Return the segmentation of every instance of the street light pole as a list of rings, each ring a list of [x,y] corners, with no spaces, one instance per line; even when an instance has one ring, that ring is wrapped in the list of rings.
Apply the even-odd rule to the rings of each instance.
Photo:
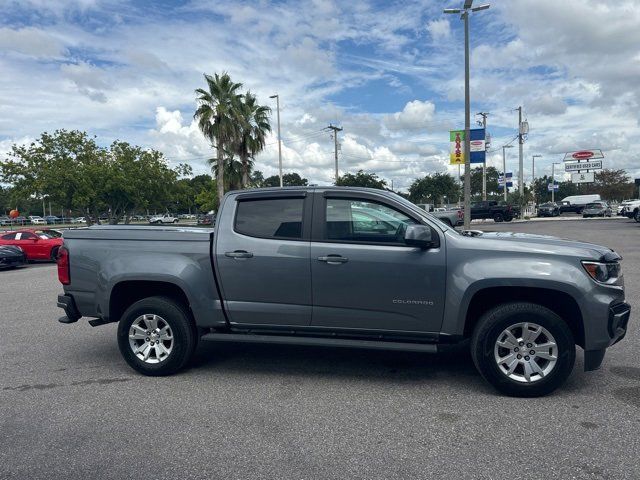
[[[543,156],[539,154],[535,154],[533,155],[532,156],[532,174],[531,189],[533,196],[534,204],[536,201],[535,180],[535,159]]]
[[[555,201],[555,165],[560,165],[563,163],[559,162],[555,162],[553,163],[552,164],[552,203],[556,202]]]
[[[461,14],[461,18],[464,22],[464,30],[465,44],[464,48],[465,56],[465,127],[464,150],[465,176],[464,174],[464,229],[469,231],[471,218],[470,205],[470,186],[471,182],[470,167],[470,96],[469,79],[470,75],[469,62],[469,13],[489,8],[489,4],[482,5],[478,7],[472,8],[473,0],[464,0],[464,4],[462,9],[445,9],[443,13],[452,14]]]
[[[504,145],[502,146],[503,156],[503,190],[505,203],[507,200],[507,195],[508,191],[507,187],[506,166],[506,158],[505,149],[508,148],[513,148],[513,146],[511,145]]]
[[[271,98],[275,98],[277,106],[277,120],[278,142],[278,146],[279,168],[279,175],[280,187],[283,188],[283,182],[282,159],[281,141],[280,120],[279,96],[280,94],[276,94],[269,97]]]

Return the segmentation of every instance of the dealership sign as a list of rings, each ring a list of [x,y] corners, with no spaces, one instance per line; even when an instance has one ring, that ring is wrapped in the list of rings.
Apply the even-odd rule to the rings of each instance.
[[[558,191],[559,189],[559,184],[555,184],[549,183],[548,186],[548,191]]]
[[[483,163],[485,160],[486,145],[485,140],[485,129],[470,129],[470,163]],[[454,131],[450,131],[450,165],[464,165],[465,161],[464,156],[464,148],[465,130],[458,130]]]
[[[575,161],[596,159],[600,159],[604,158],[602,150],[598,149],[594,149],[592,150],[582,150],[571,152],[566,153],[564,157],[564,162],[571,161]]]
[[[595,172],[587,172],[583,173],[572,173],[571,176],[571,182],[574,183],[591,183],[595,181]]]
[[[565,163],[565,172],[576,172],[584,170],[598,170],[602,169],[602,160],[595,160],[593,161],[581,161],[569,162]]]

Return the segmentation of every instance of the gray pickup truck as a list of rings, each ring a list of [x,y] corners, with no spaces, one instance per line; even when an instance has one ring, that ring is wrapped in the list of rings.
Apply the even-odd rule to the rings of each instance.
[[[145,375],[167,375],[186,367],[199,341],[248,342],[435,352],[444,345],[469,340],[473,361],[483,377],[505,395],[537,396],[549,393],[565,381],[574,366],[577,344],[584,349],[585,370],[598,369],[609,346],[624,338],[631,309],[625,301],[619,254],[606,247],[543,236],[506,233],[458,232],[394,193],[358,188],[317,187],[232,191],[224,197],[214,230],[176,227],[98,226],[66,231],[58,259],[58,276],[65,289],[57,304],[66,311],[62,323],[74,323],[81,317],[92,317],[91,326],[119,322],[117,337],[121,353],[130,366]]]

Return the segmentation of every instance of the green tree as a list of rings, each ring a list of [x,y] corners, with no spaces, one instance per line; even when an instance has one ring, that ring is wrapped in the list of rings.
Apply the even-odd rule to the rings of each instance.
[[[194,115],[203,134],[216,149],[217,190],[219,203],[221,202],[225,189],[224,177],[225,171],[225,158],[229,157],[228,152],[232,151],[233,142],[237,139],[239,131],[239,125],[244,121],[240,112],[241,96],[238,92],[243,84],[233,82],[226,72],[221,75],[217,73],[213,76],[205,74],[204,76],[208,89],[196,88],[198,106]]]
[[[409,187],[409,200],[415,203],[431,203],[436,204],[441,203],[445,203],[445,196],[448,203],[458,199],[460,195],[460,187],[453,176],[447,173],[438,173],[428,175],[420,179],[416,179]]]
[[[255,155],[263,150],[265,145],[266,134],[272,130],[269,121],[270,107],[262,106],[257,103],[256,96],[248,92],[242,96],[242,101],[239,106],[239,110],[242,120],[239,126],[239,132],[235,139],[233,150],[240,158],[242,173],[241,188],[248,188],[250,180],[249,174],[252,167]]]
[[[283,174],[283,186],[304,186],[308,185],[308,179],[301,177],[297,172],[292,172]],[[266,187],[279,187],[280,183],[278,174],[264,179],[261,186]]]
[[[600,194],[602,199],[607,200],[622,200],[630,198],[634,195],[635,190],[635,186],[625,170],[603,169],[595,173],[594,183],[589,185],[589,189],[594,193]]]
[[[500,191],[498,187],[498,182],[499,172],[495,167],[490,166],[486,168],[486,175],[487,195],[491,197],[499,195]],[[471,195],[479,199],[482,195],[482,167],[477,167],[471,170]]]
[[[363,187],[379,189],[386,189],[387,185],[385,180],[381,179],[374,173],[366,173],[362,170],[360,170],[355,174],[347,173],[338,178],[336,185],[341,186]]]

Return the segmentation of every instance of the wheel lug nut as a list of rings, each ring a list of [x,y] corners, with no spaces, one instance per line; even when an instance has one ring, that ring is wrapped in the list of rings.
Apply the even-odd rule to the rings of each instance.
[[[519,350],[518,346],[517,348],[516,346],[514,349],[515,352],[518,352]]]
[[[535,355],[535,352],[536,351],[532,350],[529,352],[531,355]]]
[[[150,338],[148,337],[144,340],[148,342],[149,340],[150,342]]]
[[[517,359],[521,359],[522,357],[522,355],[518,354],[517,357]]]
[[[524,358],[527,362],[530,358],[529,356],[525,356]]]
[[[154,344],[153,340],[152,342],[151,340],[150,345],[153,346]]]
[[[519,342],[519,344],[520,346],[524,346],[524,342]]]
[[[531,343],[527,343],[527,347],[530,348],[533,346]]]

